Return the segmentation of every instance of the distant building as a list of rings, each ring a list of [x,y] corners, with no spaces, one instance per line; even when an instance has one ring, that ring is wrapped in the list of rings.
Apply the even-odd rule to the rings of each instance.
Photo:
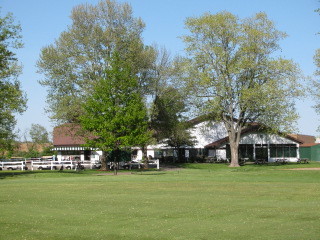
[[[314,136],[297,134],[291,134],[291,136],[295,138],[301,142],[300,147],[300,157],[302,158],[306,158],[313,161],[320,161],[320,145],[316,138]]]
[[[99,161],[101,154],[102,156],[102,151],[97,150],[92,148],[84,147],[85,141],[84,137],[79,135],[80,126],[73,124],[64,124],[54,128],[53,133],[53,143],[54,147],[53,150],[57,152],[57,161],[72,160],[76,160],[96,162]]]
[[[267,161],[272,162],[279,158],[284,158],[288,161],[295,162],[300,158],[299,146],[305,142],[312,141],[312,136],[299,135],[270,134],[264,131],[259,124],[253,124],[243,131],[239,147],[239,157],[254,161],[258,159],[263,159]],[[197,118],[189,121],[191,134],[195,139],[197,143],[193,146],[183,146],[178,151],[185,159],[185,161],[192,159],[213,157],[223,159],[230,159],[230,149],[229,140],[224,125],[219,122],[213,122],[205,121],[201,118]],[[83,147],[85,140],[77,134],[80,127],[76,125],[69,124],[65,124],[58,127],[54,128],[53,137],[54,150],[58,152],[57,160],[71,160],[76,159],[83,160],[98,161],[103,152],[99,150],[91,148]],[[147,155],[151,158],[165,159],[166,158],[176,158],[178,154],[177,150],[160,143],[147,147]],[[132,149],[132,160],[142,160],[142,152],[140,148],[136,147]],[[305,136],[303,139],[299,136]]]

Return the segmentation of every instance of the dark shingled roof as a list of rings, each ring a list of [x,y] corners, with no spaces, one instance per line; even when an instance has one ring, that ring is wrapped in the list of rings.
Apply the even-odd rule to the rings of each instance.
[[[53,145],[56,146],[79,146],[83,144],[85,144],[85,140],[83,136],[79,136],[80,126],[75,124],[67,123],[65,124],[64,124],[54,128],[53,133]]]
[[[300,146],[304,147],[304,146],[308,147],[306,146],[313,146],[318,144],[314,142],[317,140],[316,139],[315,137],[310,135],[294,134],[289,134],[291,137],[301,142]]]

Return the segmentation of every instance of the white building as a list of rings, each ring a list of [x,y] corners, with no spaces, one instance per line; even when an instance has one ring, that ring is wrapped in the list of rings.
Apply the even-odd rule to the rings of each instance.
[[[83,146],[85,142],[84,138],[79,136],[77,133],[80,128],[76,125],[72,124],[64,124],[54,128],[53,135],[53,142],[54,148],[52,150],[57,151],[57,160],[60,161],[90,161],[93,163],[99,162],[102,152],[97,149],[89,148]]]
[[[300,156],[299,155],[299,147],[300,141],[290,135],[276,134],[271,134],[264,132],[259,124],[255,124],[243,131],[242,134],[239,147],[239,157],[244,159],[253,161],[258,160],[262,160],[270,162],[274,162],[278,159],[285,159],[290,162],[296,162]],[[192,128],[190,128],[191,135],[195,138],[196,144],[191,147],[185,146],[180,149],[185,158],[185,161],[192,160],[200,161],[211,157],[224,160],[231,158],[227,132],[222,122],[202,122],[191,120],[195,123]],[[155,158],[177,157],[177,151],[162,145],[157,145],[153,146],[148,146],[148,156],[151,156]],[[137,159],[142,159],[142,153],[140,149],[137,154]]]
[[[284,158],[288,161],[295,162],[299,157],[299,146],[300,142],[295,138],[289,135],[274,134],[270,134],[263,132],[258,124],[254,124],[243,131],[239,147],[239,157],[248,160],[252,160],[263,159],[269,162],[273,162],[277,159]],[[185,146],[179,149],[180,153],[184,158],[184,161],[203,161],[209,157],[213,157],[221,159],[230,159],[230,147],[228,141],[227,133],[223,124],[219,122],[214,123],[197,119],[191,120],[192,126],[190,129],[191,135],[196,139],[196,144],[191,147]],[[75,136],[78,128],[68,124],[63,125],[55,128],[53,141],[54,145],[54,150],[58,151],[57,160],[67,160],[78,159],[82,161],[87,160],[94,162],[99,161],[102,152],[96,149],[82,147],[85,142],[83,138]],[[173,149],[162,144],[147,146],[147,155],[151,158],[156,158],[163,161],[170,159],[174,161],[177,157],[177,150]],[[132,148],[132,160],[142,160],[142,151],[138,148]]]

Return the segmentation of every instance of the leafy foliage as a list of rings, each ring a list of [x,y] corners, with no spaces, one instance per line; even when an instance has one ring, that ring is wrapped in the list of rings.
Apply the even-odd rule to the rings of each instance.
[[[290,60],[275,57],[275,53],[280,49],[278,42],[287,35],[276,29],[273,22],[268,19],[266,13],[259,13],[250,18],[242,19],[228,12],[221,12],[213,15],[208,13],[196,18],[187,18],[186,27],[190,30],[190,34],[183,37],[190,58],[185,60],[184,67],[190,73],[183,78],[190,92],[202,113],[211,114],[214,120],[219,120],[223,121],[229,134],[229,138],[232,150],[232,165],[238,165],[237,149],[240,139],[241,132],[249,123],[258,122],[275,130],[288,131],[292,128],[292,124],[297,117],[294,105],[295,99],[300,95],[299,72],[297,65]]]
[[[314,87],[312,92],[314,96],[316,101],[316,105],[314,106],[317,112],[320,113],[320,101],[319,103],[320,96],[319,91],[320,87],[320,83],[319,80],[315,80],[313,83],[313,85]],[[314,62],[317,68],[315,74],[316,76],[320,76],[320,49],[317,49],[315,54],[314,57]]]
[[[105,73],[106,69],[110,64],[109,60],[115,51],[119,53],[123,59],[127,61],[131,66],[133,72],[139,76],[139,85],[143,90],[147,84],[145,80],[150,63],[154,56],[152,48],[145,47],[141,39],[141,34],[144,28],[144,24],[140,18],[133,17],[130,5],[126,3],[120,3],[110,0],[104,0],[95,5],[85,4],[75,7],[71,14],[72,25],[65,31],[61,33],[60,37],[54,43],[47,46],[42,49],[40,58],[37,64],[39,72],[44,74],[44,79],[40,81],[41,85],[48,87],[48,91],[47,100],[48,106],[47,110],[50,114],[51,118],[58,123],[73,122],[77,122],[77,118],[83,113],[82,103],[86,96],[90,94],[93,87],[98,80],[106,77]]]
[[[21,89],[20,83],[17,78],[21,72],[21,66],[18,65],[13,49],[17,49],[22,47],[20,31],[21,31],[20,25],[14,23],[14,18],[10,13],[5,16],[0,18],[0,100],[0,156],[2,156],[6,153],[10,153],[12,149],[13,140],[15,136],[13,132],[16,122],[14,114],[23,112],[26,108],[26,98]]]
[[[91,147],[96,147],[104,151],[111,151],[120,148],[125,148],[136,145],[143,145],[149,140],[150,135],[147,129],[147,117],[146,108],[144,104],[143,99],[139,91],[138,80],[128,63],[122,60],[119,55],[115,53],[110,63],[110,67],[105,74],[106,77],[99,80],[94,87],[91,95],[87,97],[84,107],[85,112],[80,118],[80,122],[83,128],[91,133],[95,137],[87,138],[87,145]]]
[[[178,148],[182,146],[190,146],[195,145],[193,141],[185,123],[186,118],[183,114],[187,112],[187,108],[185,102],[185,96],[180,93],[178,89],[171,87],[162,88],[161,92],[156,96],[153,104],[151,120],[151,127],[154,132],[155,137],[158,141],[163,142],[172,147]]]
[[[47,143],[49,142],[49,134],[46,128],[39,124],[32,124],[29,132],[32,142],[36,144]]]

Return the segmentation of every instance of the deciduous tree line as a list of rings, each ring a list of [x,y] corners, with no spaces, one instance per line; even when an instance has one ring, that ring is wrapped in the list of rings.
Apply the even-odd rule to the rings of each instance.
[[[181,37],[186,45],[184,58],[177,56],[172,58],[166,49],[155,46],[148,46],[143,43],[142,35],[145,25],[141,18],[134,17],[131,6],[126,3],[121,3],[111,0],[104,0],[95,5],[79,5],[72,10],[71,17],[72,23],[55,42],[43,48],[37,65],[40,73],[45,77],[39,83],[47,88],[47,110],[52,120],[58,124],[69,123],[80,124],[84,132],[90,132],[91,137],[87,139],[88,146],[99,148],[107,153],[114,150],[135,146],[145,149],[148,144],[161,141],[173,147],[192,145],[193,141],[187,129],[186,120],[191,116],[208,115],[207,120],[223,122],[228,133],[231,148],[232,166],[238,166],[238,149],[241,133],[250,123],[258,122],[274,131],[286,132],[291,130],[298,116],[295,110],[295,99],[302,96],[303,87],[300,83],[302,76],[296,62],[276,56],[280,49],[279,41],[286,37],[285,33],[276,29],[275,24],[263,13],[258,13],[251,17],[242,19],[229,12],[220,12],[216,14],[206,13],[201,16],[186,18],[185,25],[189,33]],[[25,99],[22,94],[18,99],[20,104],[14,111],[21,111],[25,105]],[[319,50],[314,60],[319,68]]]

